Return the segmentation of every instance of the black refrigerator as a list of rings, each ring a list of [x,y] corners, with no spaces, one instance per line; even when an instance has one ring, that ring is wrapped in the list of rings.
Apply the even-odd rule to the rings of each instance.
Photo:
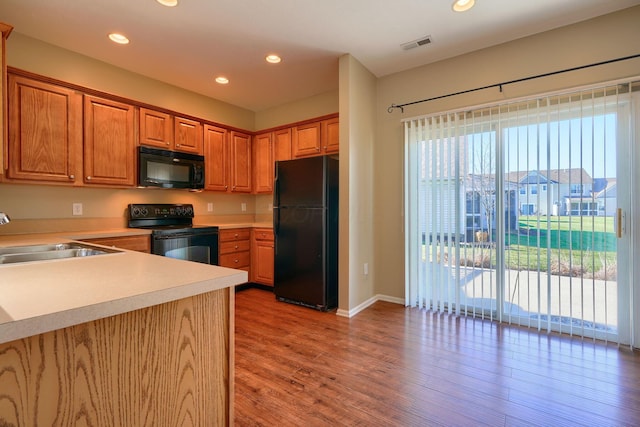
[[[338,160],[327,156],[314,157],[276,162],[273,209],[275,246],[274,277],[274,293],[278,300],[302,305],[325,311],[338,307]]]

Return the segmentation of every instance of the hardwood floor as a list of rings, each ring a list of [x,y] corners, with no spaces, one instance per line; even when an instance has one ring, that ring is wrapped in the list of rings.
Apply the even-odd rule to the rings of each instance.
[[[276,301],[271,292],[248,288],[236,294],[236,324],[235,425],[243,426],[535,426],[640,426],[640,353],[614,345],[537,332],[487,321],[446,316],[380,301],[351,319]]]

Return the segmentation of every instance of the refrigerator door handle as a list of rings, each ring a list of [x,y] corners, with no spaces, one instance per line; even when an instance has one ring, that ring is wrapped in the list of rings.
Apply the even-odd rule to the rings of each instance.
[[[278,237],[280,218],[280,208],[275,206],[273,208],[273,225],[274,247],[274,257],[277,253],[277,250],[278,246],[277,241],[278,241]]]

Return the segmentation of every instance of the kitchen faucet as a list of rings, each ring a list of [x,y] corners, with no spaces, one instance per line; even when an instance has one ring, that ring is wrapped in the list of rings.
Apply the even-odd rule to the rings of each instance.
[[[10,222],[10,219],[8,215],[2,212],[0,212],[0,225],[2,225],[6,224]]]

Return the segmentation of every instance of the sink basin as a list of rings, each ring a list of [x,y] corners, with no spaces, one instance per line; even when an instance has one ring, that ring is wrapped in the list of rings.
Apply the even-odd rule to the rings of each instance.
[[[81,244],[72,242],[70,243],[46,244],[39,245],[17,246],[0,248],[0,255],[15,254],[20,254],[36,252],[56,251],[61,250],[65,250],[84,247],[86,247]]]
[[[48,260],[84,257],[119,252],[118,250],[77,243],[72,243],[20,246],[0,248],[0,264],[6,264]]]

